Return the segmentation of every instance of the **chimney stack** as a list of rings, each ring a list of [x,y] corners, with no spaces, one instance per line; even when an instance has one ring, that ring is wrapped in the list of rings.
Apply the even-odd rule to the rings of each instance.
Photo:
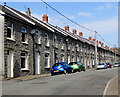
[[[93,39],[94,43],[96,40],[97,39]]]
[[[77,31],[76,29],[73,29],[73,33],[74,35],[78,32]]]
[[[89,37],[89,40],[92,40],[92,37]]]
[[[81,33],[80,31],[79,36],[82,37],[83,35],[82,31]]]
[[[69,26],[65,26],[64,30],[65,28],[65,31],[69,31]]]
[[[98,44],[99,43],[97,39],[96,43]]]
[[[31,12],[29,7],[28,10],[26,12],[27,16],[31,16]]]
[[[48,18],[47,14],[46,14],[42,16],[42,21],[46,22],[47,24],[48,22]]]

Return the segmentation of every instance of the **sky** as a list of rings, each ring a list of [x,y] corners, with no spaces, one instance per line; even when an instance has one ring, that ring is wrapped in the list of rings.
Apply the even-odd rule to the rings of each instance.
[[[110,47],[117,46],[118,46],[118,2],[47,2],[47,3],[60,12],[72,20],[81,25],[85,27],[98,32],[102,37],[101,39],[101,37],[97,35],[97,39]],[[83,37],[87,38],[90,36],[94,38],[94,32],[90,31],[88,31],[76,25],[65,18],[53,10],[43,3],[41,2],[7,2],[7,5],[11,7],[24,13],[27,9],[29,7],[31,11],[32,15],[32,16],[36,17],[41,20],[42,15],[44,14],[48,14],[49,19],[49,23],[59,27],[64,28],[67,24],[70,28],[71,33],[73,28],[77,30],[77,34],[79,34],[79,32],[83,32]],[[1,2],[2,4],[4,3],[2,2]]]

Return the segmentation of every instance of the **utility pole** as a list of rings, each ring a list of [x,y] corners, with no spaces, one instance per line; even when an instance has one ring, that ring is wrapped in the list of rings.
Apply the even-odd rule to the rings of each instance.
[[[97,44],[95,40],[95,68],[97,68]],[[96,37],[97,32],[95,30],[95,37],[94,35],[96,41],[97,38]]]
[[[115,47],[115,58],[114,63],[116,63],[116,44]]]

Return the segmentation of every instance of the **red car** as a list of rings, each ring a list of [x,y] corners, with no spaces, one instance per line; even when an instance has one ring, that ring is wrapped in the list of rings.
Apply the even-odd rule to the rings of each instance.
[[[112,68],[112,64],[108,63],[105,64],[107,64],[107,68]]]

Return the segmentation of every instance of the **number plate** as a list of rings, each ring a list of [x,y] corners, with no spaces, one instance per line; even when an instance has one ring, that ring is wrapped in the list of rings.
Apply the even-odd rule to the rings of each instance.
[[[59,72],[59,70],[55,70],[57,71],[53,71],[55,72]]]

